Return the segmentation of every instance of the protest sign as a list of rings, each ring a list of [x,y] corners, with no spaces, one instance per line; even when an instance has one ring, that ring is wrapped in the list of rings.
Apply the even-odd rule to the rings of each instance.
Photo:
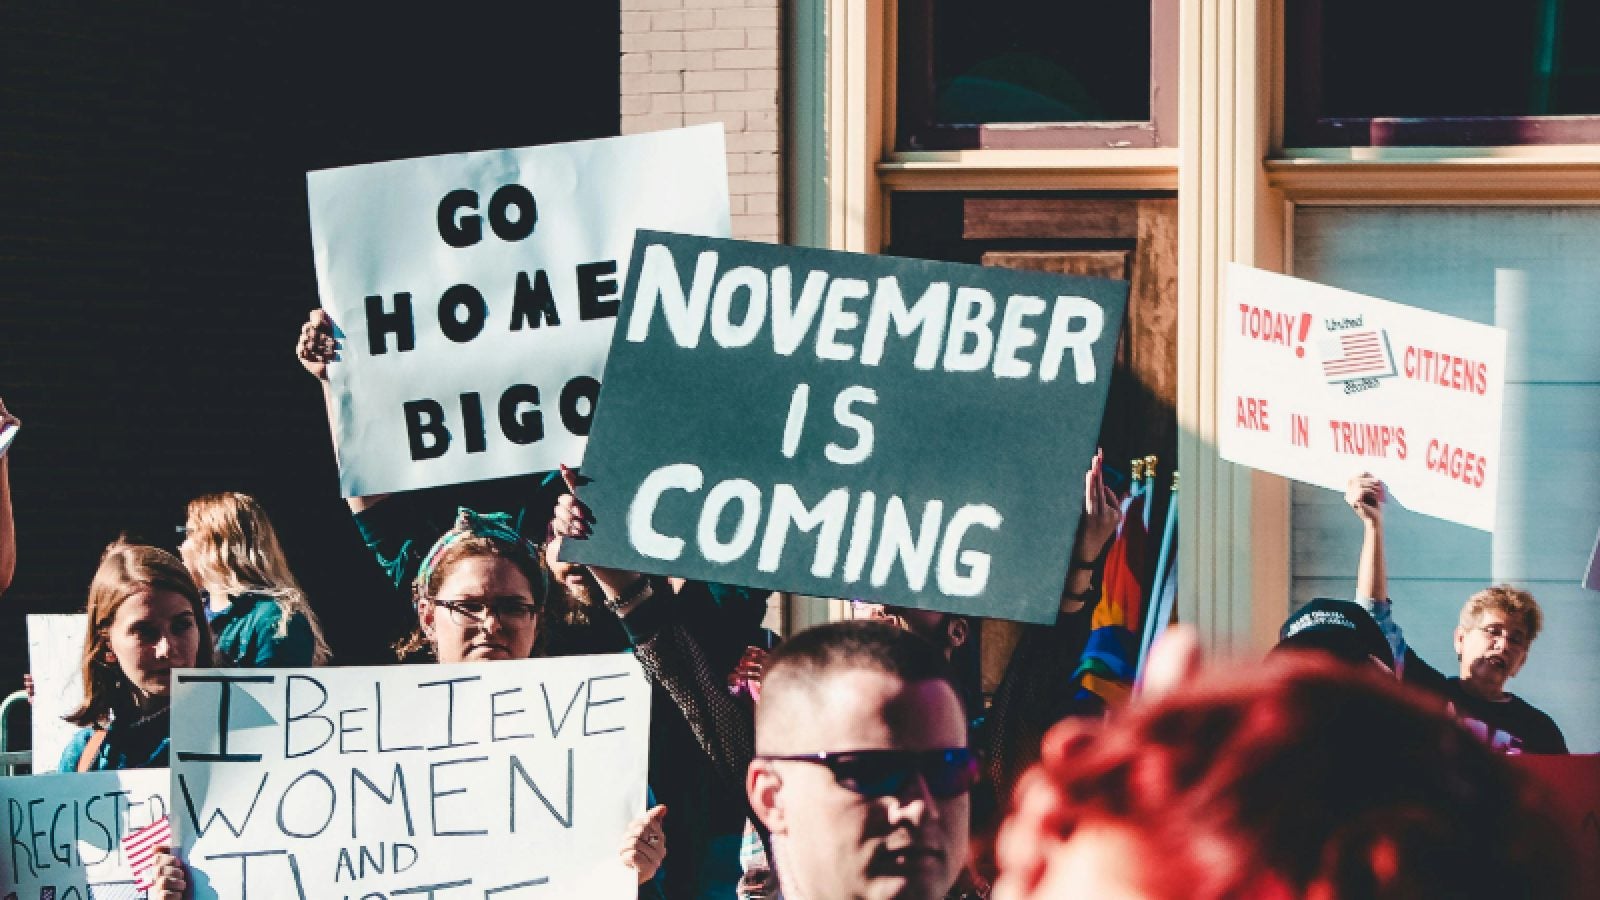
[[[635,229],[650,226],[725,237],[731,225],[721,126],[713,125],[585,142],[414,159],[311,172],[307,179],[315,262],[321,300],[342,343],[339,361],[329,369],[342,492],[346,497],[400,491],[548,470],[581,461]]]
[[[564,556],[587,563],[829,597],[866,597],[890,603],[1037,622],[1054,621],[1082,503],[1083,473],[1094,453],[1127,295],[1126,282],[642,232],[635,246],[623,311],[606,370],[607,384],[584,474],[593,480],[582,495],[598,520],[591,540],[564,543]]]
[[[53,897],[57,900],[105,900],[138,895],[121,839],[167,814],[168,769],[144,769],[0,778],[0,804],[4,810],[8,849],[0,855],[0,898],[28,900]]]
[[[536,897],[633,898],[637,880],[617,857],[626,826],[644,811],[650,693],[642,672],[631,654],[615,654],[473,664],[265,670],[185,670],[175,676],[172,742],[173,828],[192,873],[195,900],[313,900],[423,896],[447,900]]]
[[[1221,331],[1218,425],[1220,454],[1230,461],[1319,486],[1342,491],[1351,476],[1366,470],[1385,481],[1393,498],[1407,508],[1487,531],[1493,531],[1498,484],[1501,412],[1504,394],[1506,335],[1505,330],[1240,265],[1231,265]]]
[[[27,616],[29,667],[34,686],[32,702],[32,750],[35,772],[53,771],[65,747],[78,729],[64,720],[65,716],[78,708],[84,701],[81,664],[86,630],[86,615],[80,614],[43,615],[33,614]]]
[[[15,439],[20,430],[20,426],[7,423],[0,426],[0,458],[4,457]]]

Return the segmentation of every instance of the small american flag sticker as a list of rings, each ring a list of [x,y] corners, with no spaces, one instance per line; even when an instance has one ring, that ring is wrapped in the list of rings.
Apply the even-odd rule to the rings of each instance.
[[[1321,341],[1324,374],[1330,383],[1342,382],[1356,379],[1394,376],[1396,373],[1386,331],[1371,328],[1344,332]]]
[[[136,887],[141,891],[149,891],[153,885],[154,856],[157,849],[170,846],[172,838],[169,819],[164,816],[155,822],[124,837],[122,842],[125,857],[135,880]]]

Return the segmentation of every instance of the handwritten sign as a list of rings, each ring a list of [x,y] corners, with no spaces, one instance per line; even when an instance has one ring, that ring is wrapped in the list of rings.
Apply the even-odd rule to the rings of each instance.
[[[7,848],[0,856],[0,896],[25,900],[50,897],[60,900],[130,897],[138,895],[122,842],[124,836],[147,826],[167,814],[168,769],[146,769],[0,778],[0,807],[4,808]]]
[[[819,596],[862,597],[905,605],[1038,622],[1054,621],[1082,500],[1082,478],[1099,432],[1127,290],[1126,282],[642,232],[635,246],[624,310],[606,370],[607,385],[585,474],[594,480],[583,495],[598,519],[592,540],[565,543],[564,553],[578,561]]]
[[[32,705],[32,749],[35,772],[53,771],[65,747],[79,729],[62,718],[77,709],[84,700],[81,664],[86,628],[86,615],[80,614],[42,615],[27,615],[29,670],[35,684]]]
[[[586,142],[395,161],[308,173],[307,179],[316,270],[322,302],[342,340],[341,359],[330,370],[341,489],[346,496],[399,491],[534,472],[581,461],[635,229],[651,226],[726,237],[731,223],[721,126],[714,125]]]
[[[195,900],[436,897],[440,900],[513,900],[542,897],[632,898],[637,882],[616,853],[628,823],[644,811],[649,708],[649,687],[631,654],[489,663],[259,671],[193,670],[176,675],[172,740],[174,829],[193,875]]]
[[[1500,468],[1500,425],[1504,392],[1506,340],[1505,330],[1243,266],[1231,265],[1222,325],[1218,426],[1220,454],[1229,461],[1340,491],[1351,475],[1368,470],[1385,481],[1394,499],[1410,509],[1483,530],[1493,530]]]

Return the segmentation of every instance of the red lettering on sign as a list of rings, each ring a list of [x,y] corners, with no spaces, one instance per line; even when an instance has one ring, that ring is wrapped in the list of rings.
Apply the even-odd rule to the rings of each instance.
[[[1404,427],[1375,423],[1350,422],[1330,419],[1330,428],[1332,432],[1335,452],[1366,457],[1406,459],[1408,451]]]
[[[1473,487],[1482,487],[1486,480],[1486,457],[1471,451],[1466,451],[1459,447],[1454,448],[1435,439],[1430,441],[1425,456],[1426,467],[1430,470]]]
[[[1268,421],[1268,402],[1264,399],[1238,397],[1237,402],[1237,410],[1236,427],[1245,429],[1265,432],[1271,430]]]

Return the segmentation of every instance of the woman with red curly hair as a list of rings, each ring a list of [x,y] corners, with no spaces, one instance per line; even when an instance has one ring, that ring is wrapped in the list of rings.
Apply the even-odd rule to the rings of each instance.
[[[1531,788],[1510,767],[1434,706],[1390,680],[1321,658],[1280,658],[1244,676],[1201,679],[1107,723],[1068,722],[1046,737],[1042,762],[1024,780],[995,847],[1001,869],[994,900],[1091,897],[1107,900],[1216,900],[1235,897],[1341,899],[1570,897],[1570,859],[1558,828],[1541,814]]]

